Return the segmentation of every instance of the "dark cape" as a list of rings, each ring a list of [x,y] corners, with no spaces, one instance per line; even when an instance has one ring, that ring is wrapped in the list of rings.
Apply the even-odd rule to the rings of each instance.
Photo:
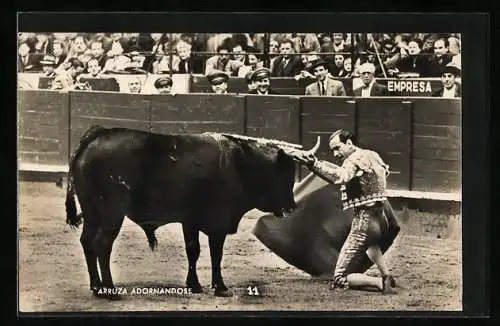
[[[311,173],[294,187],[294,193],[298,208],[289,215],[279,218],[271,214],[266,214],[260,217],[253,230],[253,234],[268,248],[288,263],[313,276],[332,276],[334,271],[340,250],[349,233],[353,216],[353,209],[343,211],[340,196],[340,186],[329,183]],[[389,249],[401,229],[389,201],[385,201],[384,209],[388,222],[388,226],[381,225],[382,235],[380,242],[381,251],[385,253]],[[373,265],[365,253],[364,257],[347,273],[363,273]]]

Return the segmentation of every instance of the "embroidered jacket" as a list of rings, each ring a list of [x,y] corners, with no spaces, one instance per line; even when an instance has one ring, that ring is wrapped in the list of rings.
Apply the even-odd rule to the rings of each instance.
[[[341,184],[341,197],[344,210],[355,207],[368,206],[378,201],[382,201],[386,199],[386,180],[389,173],[389,167],[380,157],[376,152],[370,150],[358,149],[344,160],[341,167],[327,161],[317,160],[310,169],[314,173],[332,183]]]

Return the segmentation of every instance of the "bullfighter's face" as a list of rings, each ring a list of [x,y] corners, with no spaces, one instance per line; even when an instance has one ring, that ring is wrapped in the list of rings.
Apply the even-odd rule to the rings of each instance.
[[[329,144],[330,149],[332,150],[335,158],[342,160],[346,159],[353,151],[353,145],[351,141],[352,140],[347,140],[345,143],[341,141],[339,136],[338,135],[334,137],[333,137]]]

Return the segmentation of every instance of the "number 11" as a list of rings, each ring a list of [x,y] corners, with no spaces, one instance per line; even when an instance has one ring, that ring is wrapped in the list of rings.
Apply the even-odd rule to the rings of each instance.
[[[256,296],[260,295],[257,287],[255,285],[254,287],[248,286],[247,289],[248,291],[248,295],[252,295],[251,296],[255,295]]]

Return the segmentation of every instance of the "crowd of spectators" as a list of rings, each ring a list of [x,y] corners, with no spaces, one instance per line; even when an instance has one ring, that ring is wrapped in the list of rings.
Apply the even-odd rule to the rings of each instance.
[[[229,76],[244,77],[250,72],[263,67],[269,68],[271,77],[292,77],[297,80],[314,77],[310,67],[319,59],[323,60],[331,78],[352,78],[360,76],[359,68],[365,63],[371,63],[375,66],[374,78],[441,77],[442,68],[450,64],[461,69],[460,56],[461,34],[413,33],[388,33],[384,34],[348,33],[317,33],[261,34],[257,33],[231,34],[114,33],[18,33],[18,72],[32,72],[55,78],[52,85],[74,85],[78,87],[82,77],[98,77],[108,74],[156,74],[187,73],[208,75],[214,71],[225,71]]]

